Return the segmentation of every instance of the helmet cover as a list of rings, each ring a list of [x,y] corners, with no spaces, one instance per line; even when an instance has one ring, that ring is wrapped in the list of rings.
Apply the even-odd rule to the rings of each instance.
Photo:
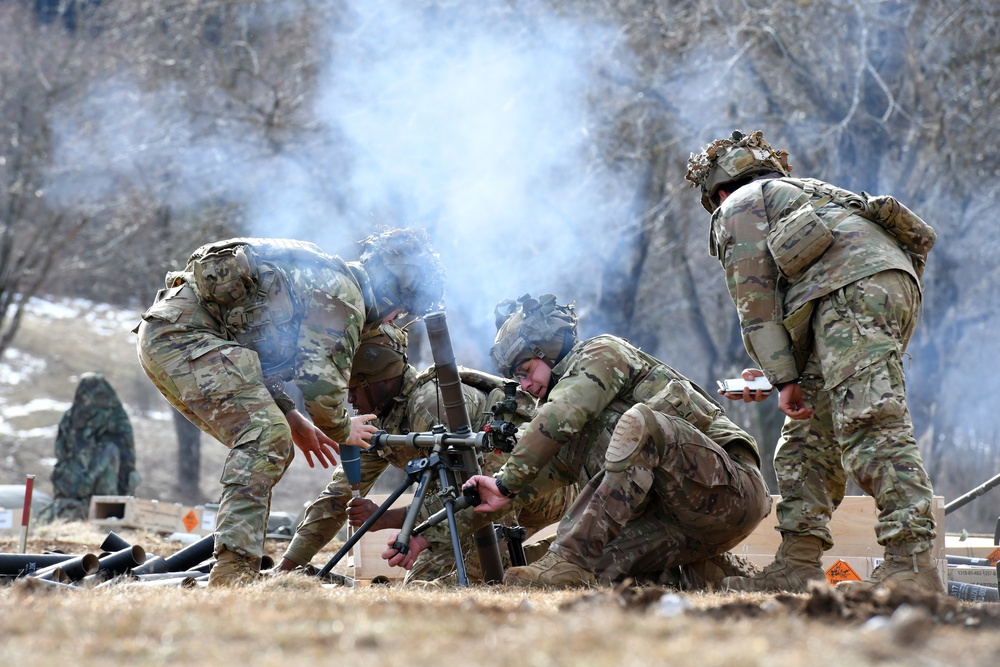
[[[719,206],[718,191],[722,185],[742,180],[763,173],[778,172],[785,176],[790,175],[791,169],[787,162],[788,152],[784,150],[774,150],[764,138],[762,131],[758,130],[746,135],[736,129],[729,138],[717,140],[708,145],[699,153],[689,156],[687,178],[690,187],[700,187],[703,207],[712,214]]]
[[[490,351],[490,356],[498,372],[505,377],[512,377],[517,366],[527,359],[538,358],[555,363],[566,349],[576,342],[578,321],[573,303],[565,306],[556,304],[556,297],[551,294],[543,294],[537,300],[526,294],[515,300],[508,299],[500,302],[495,309],[497,332],[495,342]]]
[[[378,312],[383,316],[398,308],[417,316],[441,307],[444,294],[444,271],[439,256],[432,250],[426,230],[407,228],[383,228],[360,242],[360,260],[370,278]]]

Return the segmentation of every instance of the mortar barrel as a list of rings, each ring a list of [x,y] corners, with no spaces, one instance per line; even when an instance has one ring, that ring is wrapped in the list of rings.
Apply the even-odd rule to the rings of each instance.
[[[165,558],[168,567],[168,571],[184,571],[192,569],[204,561],[212,557],[214,550],[214,534],[210,534],[178,551],[172,555]]]
[[[71,559],[45,568],[34,573],[31,577],[40,579],[61,581],[65,579],[71,582],[77,581],[88,575],[93,574],[98,571],[100,564],[98,557],[92,553],[87,553]]]
[[[99,548],[103,551],[108,553],[112,553],[120,551],[131,546],[129,542],[117,534],[113,531],[110,531],[103,542],[101,544]]]
[[[31,554],[9,553],[0,553],[0,575],[16,576],[32,574],[38,570],[70,560],[76,557],[71,554]]]

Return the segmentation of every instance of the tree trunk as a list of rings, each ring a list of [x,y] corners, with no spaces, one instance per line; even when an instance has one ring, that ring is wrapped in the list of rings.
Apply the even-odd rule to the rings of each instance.
[[[178,446],[178,476],[176,488],[182,503],[198,504],[204,501],[200,488],[200,441],[201,431],[178,411],[173,410],[174,423]]]

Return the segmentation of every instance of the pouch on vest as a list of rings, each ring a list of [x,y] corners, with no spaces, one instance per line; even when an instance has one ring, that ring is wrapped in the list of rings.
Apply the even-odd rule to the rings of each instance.
[[[833,234],[816,213],[811,203],[807,203],[780,220],[768,233],[767,244],[777,266],[785,276],[792,277],[800,273],[813,264],[833,243]]]
[[[246,246],[236,246],[219,249],[191,261],[189,268],[194,274],[196,288],[200,297],[204,300],[213,302],[223,306],[232,306],[244,301],[256,291],[253,286],[255,270],[254,261],[248,252]]]
[[[936,233],[930,225],[892,196],[871,196],[861,192],[866,201],[865,217],[885,228],[908,253],[918,278],[922,276],[927,257],[936,240]]]

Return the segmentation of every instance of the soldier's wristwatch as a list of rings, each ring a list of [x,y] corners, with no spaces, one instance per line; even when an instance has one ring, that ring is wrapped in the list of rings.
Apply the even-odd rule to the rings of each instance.
[[[513,498],[518,494],[511,491],[506,487],[502,483],[499,477],[495,477],[494,479],[498,490],[502,495],[508,498]]]

